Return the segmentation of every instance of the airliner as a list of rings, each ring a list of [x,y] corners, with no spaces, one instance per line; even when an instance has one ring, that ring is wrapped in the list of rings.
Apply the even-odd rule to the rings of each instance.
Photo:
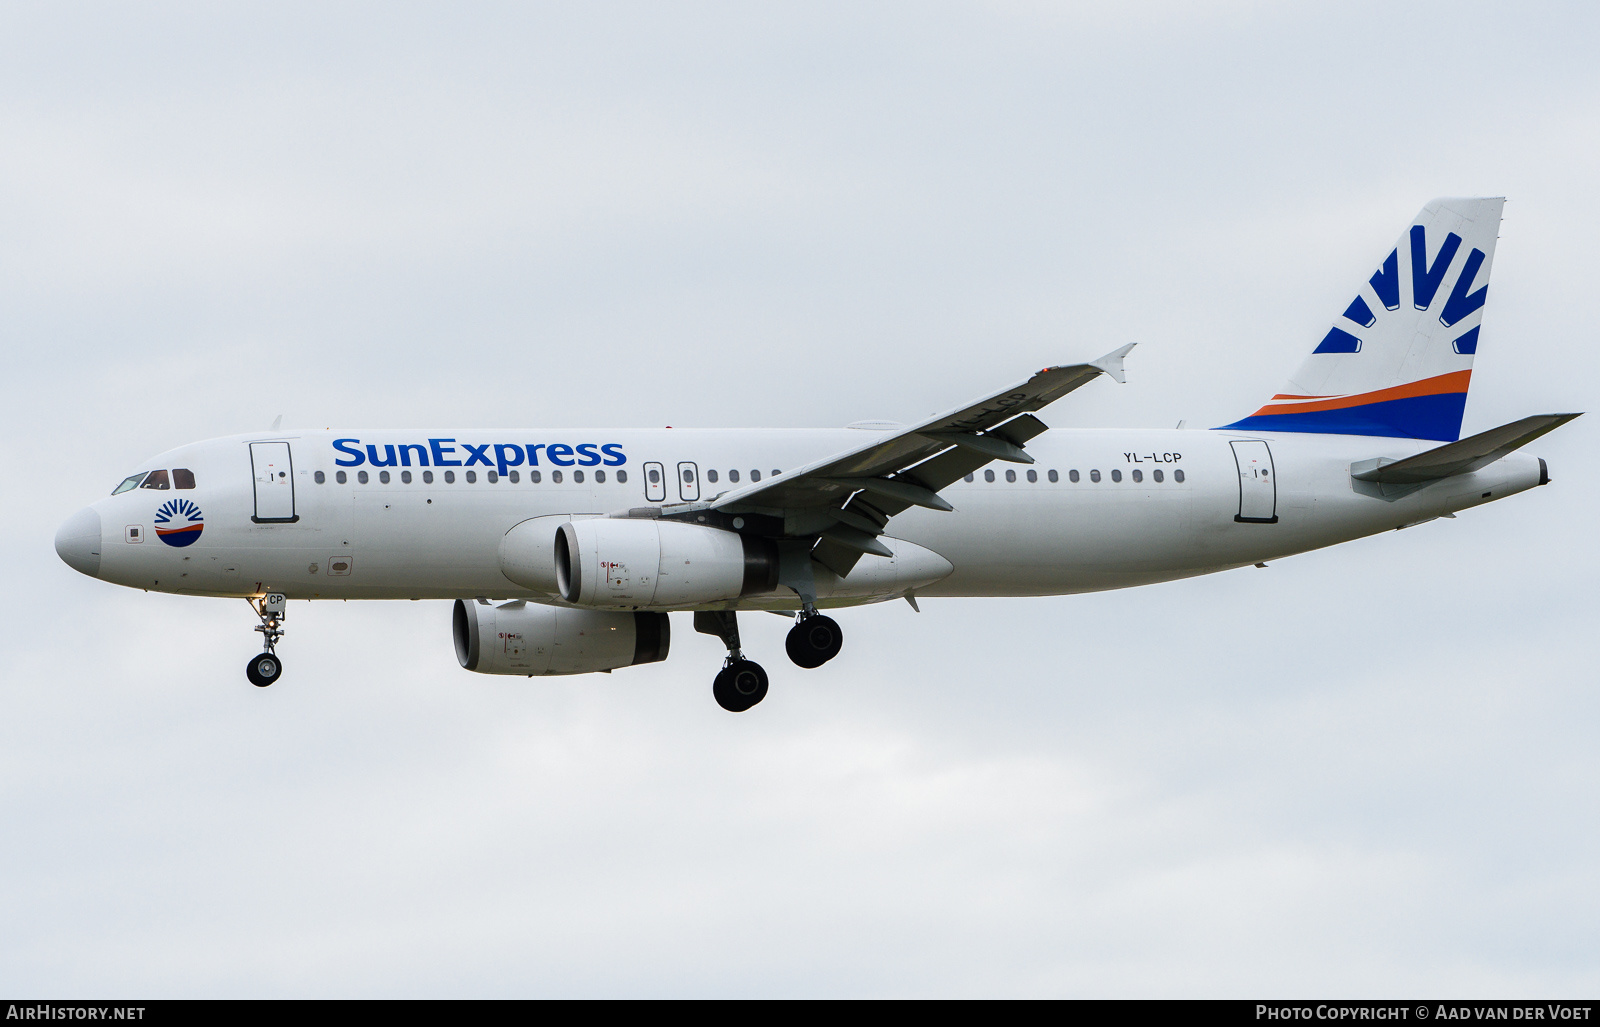
[[[475,673],[538,676],[607,672],[667,658],[671,613],[691,612],[694,630],[720,637],[728,652],[711,691],[724,710],[746,712],[768,694],[768,673],[742,651],[737,614],[765,610],[792,618],[786,653],[799,668],[818,668],[842,650],[836,613],[861,604],[946,597],[1047,596],[1129,587],[1244,567],[1443,517],[1550,482],[1546,462],[1518,450],[1579,414],[1538,414],[1464,439],[1460,433],[1504,199],[1474,198],[1430,201],[1376,266],[1282,390],[1249,415],[1211,430],[1050,430],[1037,412],[1102,376],[1123,382],[1128,344],[1092,362],[1053,366],[915,425],[875,421],[819,430],[365,429],[252,433],[188,444],[152,458],[62,525],[54,541],[60,558],[78,572],[135,589],[249,600],[264,649],[247,663],[247,680],[260,687],[277,681],[288,600],[454,600],[450,630],[460,666]]]

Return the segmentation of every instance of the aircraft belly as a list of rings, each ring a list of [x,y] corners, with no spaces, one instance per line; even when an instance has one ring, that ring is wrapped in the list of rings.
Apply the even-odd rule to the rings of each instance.
[[[953,574],[918,594],[958,596],[1038,595],[1087,591],[1161,579],[1183,571],[1193,561],[1192,494],[1183,490],[1120,492],[1042,487],[1025,496],[953,496],[958,514],[907,513],[910,523],[902,536],[942,554],[954,564]]]

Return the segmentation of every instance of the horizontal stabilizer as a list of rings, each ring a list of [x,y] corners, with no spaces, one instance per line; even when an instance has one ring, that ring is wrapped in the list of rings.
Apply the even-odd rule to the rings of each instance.
[[[1351,474],[1356,480],[1389,484],[1419,484],[1471,472],[1487,465],[1581,415],[1577,412],[1531,416],[1405,459],[1397,460],[1382,458],[1357,462],[1351,466]]]

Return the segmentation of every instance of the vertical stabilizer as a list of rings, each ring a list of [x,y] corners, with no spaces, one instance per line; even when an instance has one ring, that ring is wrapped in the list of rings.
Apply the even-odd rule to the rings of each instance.
[[[1459,436],[1504,201],[1500,198],[1440,199],[1429,202],[1330,328],[1282,392],[1249,417],[1223,427],[1267,431],[1363,435],[1456,441]]]

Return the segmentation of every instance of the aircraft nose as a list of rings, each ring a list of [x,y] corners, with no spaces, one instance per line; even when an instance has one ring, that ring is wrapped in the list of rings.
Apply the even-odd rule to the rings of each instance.
[[[101,559],[102,539],[102,528],[100,515],[93,508],[85,507],[66,520],[59,529],[55,538],[55,548],[61,559],[73,569],[90,576],[98,576]]]

